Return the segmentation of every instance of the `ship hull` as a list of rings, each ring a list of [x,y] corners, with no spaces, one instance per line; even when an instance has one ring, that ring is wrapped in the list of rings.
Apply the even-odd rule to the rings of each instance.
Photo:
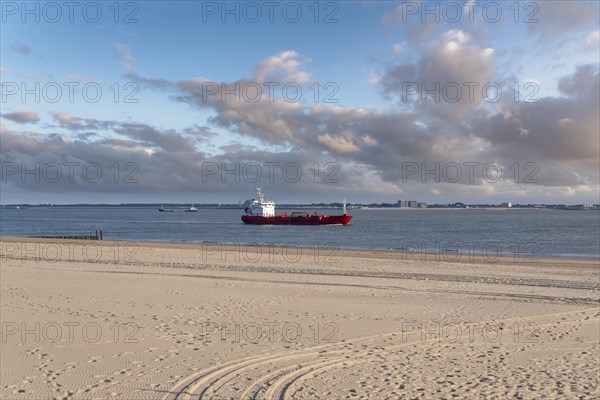
[[[295,216],[283,215],[267,217],[248,215],[242,215],[242,221],[247,224],[264,225],[348,225],[353,217],[349,215],[326,216],[320,215],[316,216],[312,215]]]

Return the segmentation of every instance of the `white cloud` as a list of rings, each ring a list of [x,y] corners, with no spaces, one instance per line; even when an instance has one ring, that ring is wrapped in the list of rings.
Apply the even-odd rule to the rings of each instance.
[[[361,139],[365,144],[370,146],[375,145],[379,142],[369,135],[366,135],[361,138]]]
[[[359,151],[359,149],[353,142],[351,137],[338,136],[334,137],[329,134],[318,135],[318,141],[326,145],[331,151],[338,153],[346,154],[351,153],[355,153]]]
[[[370,73],[367,79],[369,84],[373,85],[377,85],[379,84],[382,76],[376,73]]]
[[[405,50],[406,46],[406,42],[405,41],[400,43],[395,44],[392,48],[393,53],[398,54]]]
[[[74,122],[76,118],[72,115],[67,113],[54,113],[53,116],[59,121],[66,124]]]
[[[590,50],[594,50],[598,51],[600,43],[600,29],[598,29],[587,36],[585,41],[586,43],[586,48]]]
[[[507,168],[518,161],[521,166],[532,160],[539,164],[539,185],[524,185],[506,181],[491,185],[476,172],[474,181],[451,184],[439,189],[443,196],[468,199],[470,195],[481,198],[523,192],[522,197],[527,199],[527,193],[545,198],[542,188],[552,187],[548,196],[559,196],[563,187],[577,185],[573,171],[590,178],[592,191],[597,185],[598,142],[597,127],[597,82],[597,68],[588,66],[560,80],[562,98],[543,97],[538,103],[500,103],[494,108],[478,108],[478,104],[417,104],[411,109],[388,108],[384,111],[319,104],[311,105],[280,102],[223,102],[217,94],[214,100],[202,101],[201,82],[186,81],[177,84],[182,93],[177,99],[204,109],[209,108],[216,114],[209,119],[209,123],[237,134],[258,139],[267,144],[284,145],[296,154],[315,159],[324,155],[334,158],[345,169],[352,165],[365,166],[355,170],[357,184],[349,185],[359,191],[364,190],[371,175],[378,177],[378,182],[391,188],[401,182],[402,162],[425,162],[430,169],[435,163],[498,162]],[[495,70],[494,60],[485,47],[470,44],[456,31],[456,51],[449,57],[443,48],[447,43],[439,39],[435,46],[425,48],[420,60],[414,63],[391,66],[378,80],[389,93],[402,88],[397,83],[409,80],[425,81],[430,89],[435,82],[489,82]],[[268,59],[259,66],[285,64],[284,60],[296,58],[295,53]],[[289,63],[287,67],[296,68],[301,64]],[[465,195],[464,186],[469,186],[469,195]],[[416,187],[409,183],[410,191]],[[227,150],[229,158],[234,154]]]
[[[291,50],[287,51],[283,51],[273,56],[267,58],[259,62],[257,66],[256,79],[260,82],[274,81],[283,82],[294,82],[300,84],[308,83],[310,79],[310,74],[304,70],[304,66],[307,61],[298,52]]]
[[[2,117],[17,123],[32,123],[40,121],[38,114],[34,112],[14,112],[12,113],[2,114]]]
[[[558,123],[561,125],[569,125],[573,124],[574,121],[570,118],[563,118],[558,121]]]
[[[474,98],[467,89],[462,90],[462,95],[458,97],[455,103],[446,100],[440,101],[441,95],[429,101],[429,105],[422,101],[422,93],[437,87],[443,88],[451,85],[466,88],[466,83],[476,82],[480,88],[492,80],[495,67],[494,50],[469,43],[470,39],[468,34],[458,29],[452,29],[442,34],[423,49],[419,59],[413,63],[403,63],[388,67],[381,80],[384,94],[392,97],[396,97],[405,105],[413,105],[418,108],[428,108],[424,112],[436,112],[450,120],[463,119],[478,105],[483,101],[483,93],[482,89],[473,91]],[[413,97],[407,97],[407,84],[411,85]],[[454,95],[448,93],[448,98]],[[436,93],[442,93],[441,89]]]
[[[444,35],[445,40],[449,42],[454,42],[460,45],[467,43],[470,39],[469,35],[463,31],[459,29],[454,29],[447,31]]]
[[[133,70],[133,64],[135,63],[135,59],[131,53],[128,46],[124,44],[120,43],[115,43],[114,48],[118,55],[119,56],[121,65],[128,71]]]

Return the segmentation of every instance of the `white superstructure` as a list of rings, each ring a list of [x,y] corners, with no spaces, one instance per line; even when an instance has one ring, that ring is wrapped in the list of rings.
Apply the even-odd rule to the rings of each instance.
[[[244,207],[246,214],[255,216],[270,217],[275,216],[275,203],[272,201],[265,200],[264,194],[262,193],[261,188],[256,188],[256,198],[247,200],[244,204]]]

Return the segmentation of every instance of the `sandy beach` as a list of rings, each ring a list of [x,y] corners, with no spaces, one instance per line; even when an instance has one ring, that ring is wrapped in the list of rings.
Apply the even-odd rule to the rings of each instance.
[[[1,238],[1,399],[411,399],[415,398],[464,399],[595,399],[599,397],[600,277],[598,261],[555,259],[499,259],[360,251],[341,251],[334,248],[307,249],[225,245],[200,245],[101,241],[93,242],[5,237]]]

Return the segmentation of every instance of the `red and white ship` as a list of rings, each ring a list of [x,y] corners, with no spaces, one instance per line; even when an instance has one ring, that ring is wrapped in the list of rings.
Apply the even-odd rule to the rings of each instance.
[[[245,213],[242,217],[242,221],[247,224],[268,225],[348,225],[353,217],[346,212],[346,201],[343,202],[343,215],[322,215],[317,213],[295,212],[288,214],[275,215],[275,202],[266,200],[260,188],[256,188],[256,198],[247,200],[244,204]]]

